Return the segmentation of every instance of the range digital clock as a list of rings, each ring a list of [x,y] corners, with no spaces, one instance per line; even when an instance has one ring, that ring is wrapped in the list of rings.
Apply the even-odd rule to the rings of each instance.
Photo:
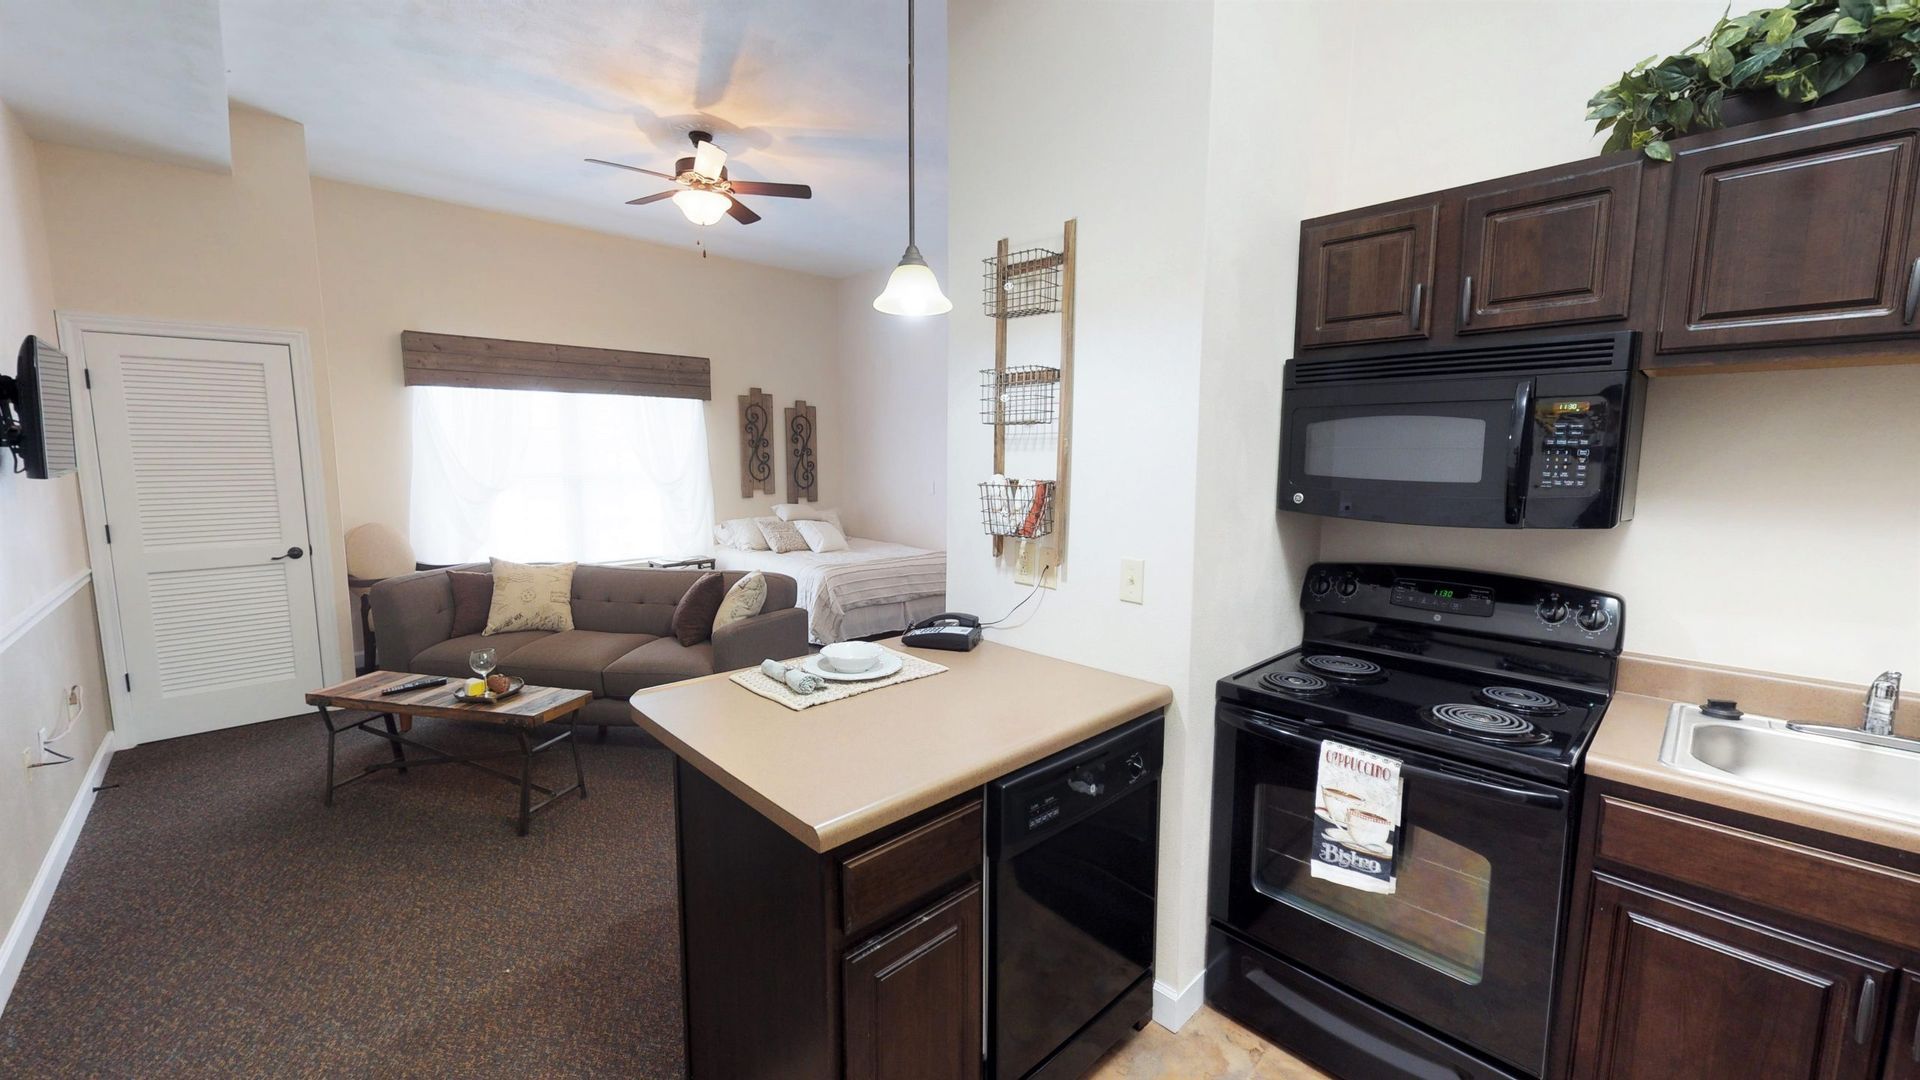
[[[1491,588],[1403,578],[1394,580],[1390,601],[1396,605],[1454,614],[1489,617],[1495,613],[1495,597]]]

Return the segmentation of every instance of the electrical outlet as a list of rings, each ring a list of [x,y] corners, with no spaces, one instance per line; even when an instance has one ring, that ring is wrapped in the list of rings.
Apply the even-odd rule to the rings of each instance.
[[[1125,602],[1144,604],[1144,560],[1129,558],[1122,560],[1120,599]]]
[[[34,764],[45,763],[48,759],[48,747],[49,729],[43,727],[37,730],[37,747],[34,757]]]
[[[1018,545],[1015,572],[1015,580],[1018,585],[1031,586],[1037,583],[1039,572],[1038,544],[1031,540],[1021,540]]]

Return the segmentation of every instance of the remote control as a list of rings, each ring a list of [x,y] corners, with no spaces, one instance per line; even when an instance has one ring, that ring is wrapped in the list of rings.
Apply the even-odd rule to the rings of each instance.
[[[449,680],[443,677],[424,677],[383,689],[381,696],[392,696],[431,686],[445,685]]]

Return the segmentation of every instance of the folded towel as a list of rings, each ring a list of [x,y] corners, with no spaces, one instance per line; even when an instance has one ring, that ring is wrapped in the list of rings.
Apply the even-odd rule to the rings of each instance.
[[[825,681],[819,677],[795,668],[790,668],[776,660],[768,659],[763,661],[761,668],[762,673],[772,679],[784,683],[796,694],[810,694],[824,689]]]

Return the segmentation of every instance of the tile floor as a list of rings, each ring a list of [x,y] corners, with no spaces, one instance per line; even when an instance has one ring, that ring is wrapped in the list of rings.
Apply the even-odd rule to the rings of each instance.
[[[1108,1054],[1088,1075],[1088,1080],[1298,1080],[1328,1080],[1327,1076],[1209,1008],[1203,1008],[1176,1034],[1153,1023]]]

